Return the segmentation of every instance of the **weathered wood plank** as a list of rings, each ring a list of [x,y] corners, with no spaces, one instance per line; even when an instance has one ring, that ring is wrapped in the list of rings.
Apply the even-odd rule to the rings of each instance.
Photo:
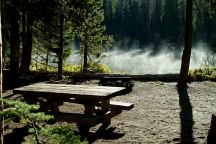
[[[130,81],[131,79],[131,77],[110,77],[106,76],[106,77],[101,78],[101,80],[112,80],[110,81],[115,80],[119,80]]]
[[[13,90],[14,94],[19,94],[17,93],[28,95],[36,95],[46,97],[52,96],[53,97],[72,97],[82,99],[91,99],[102,100],[110,98],[116,93],[120,92],[126,88],[122,87],[118,87],[100,86],[95,86],[77,85],[57,84],[53,84],[37,83],[39,84],[35,84],[18,88],[17,88]]]
[[[55,120],[61,122],[69,122],[69,123],[73,122],[79,124],[95,126],[96,125],[103,122],[106,118],[109,114],[110,116],[110,112],[105,113],[107,114],[101,115],[89,115],[83,114],[71,113],[55,112],[56,113],[51,113],[54,117]]]
[[[111,108],[115,108],[125,110],[129,110],[133,108],[134,106],[134,104],[132,103],[123,102],[117,101],[110,101]]]
[[[123,88],[124,90],[123,86],[122,88],[118,87],[104,86],[93,86],[81,85],[77,85],[61,84],[51,84],[40,83],[36,84],[27,86],[25,86],[17,89],[29,90],[32,90],[40,88],[41,90],[46,89],[46,90],[48,89],[49,90],[50,88],[50,92],[52,90],[56,91],[54,90],[59,90],[64,89],[62,90],[67,90],[67,89],[71,91],[71,90],[76,91],[81,91],[86,90],[90,92],[115,92]]]
[[[39,83],[37,84],[21,87],[14,90],[26,90],[30,91],[30,90],[34,91],[35,89],[39,91],[45,91],[43,90],[50,91],[54,91],[52,90],[56,91],[63,90],[67,92],[76,91],[81,91],[86,90],[88,92],[107,92],[105,93],[110,92],[114,92],[118,91],[122,89],[124,89],[124,87],[118,87],[102,86],[94,86],[78,85],[74,85],[58,84],[49,84]]]
[[[132,103],[125,102],[115,101],[111,100],[110,103],[110,107],[116,109],[127,110],[131,110],[134,106],[134,104]],[[82,101],[77,100],[73,98],[69,98],[71,99],[64,99],[65,102],[70,102],[74,103],[83,104]],[[102,105],[99,103],[98,104],[96,103],[97,107],[98,106]]]

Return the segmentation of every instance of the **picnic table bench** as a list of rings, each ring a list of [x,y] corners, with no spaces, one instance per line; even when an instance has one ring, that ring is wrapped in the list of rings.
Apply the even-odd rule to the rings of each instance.
[[[131,81],[131,77],[119,77],[113,76],[115,77],[108,76],[104,76],[106,77],[102,77],[99,82],[99,85],[106,86],[118,86],[122,87],[121,86],[131,89],[133,87],[133,83]]]
[[[13,92],[15,94],[22,94],[25,100],[31,103],[35,103],[39,102],[41,110],[53,115],[56,121],[60,121],[73,122],[77,123],[79,130],[81,134],[85,134],[89,132],[90,127],[94,126],[102,122],[102,126],[98,130],[103,130],[111,124],[111,118],[119,114],[124,110],[129,110],[133,108],[133,104],[131,103],[111,101],[111,98],[115,97],[125,89],[124,87],[95,86],[79,85],[57,84],[36,83],[38,84],[29,85],[14,89]],[[78,103],[84,105],[84,113],[70,113],[60,112],[59,107],[65,102]]]

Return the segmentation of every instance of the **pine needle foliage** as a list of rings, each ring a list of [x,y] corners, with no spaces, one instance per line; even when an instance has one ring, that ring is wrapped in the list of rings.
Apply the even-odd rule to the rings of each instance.
[[[111,35],[107,35],[105,34],[106,28],[104,24],[104,11],[102,7],[103,5],[103,1],[101,0],[84,0],[82,3],[83,7],[74,8],[74,10],[73,14],[75,14],[74,19],[71,21],[74,21],[75,37],[75,39],[78,44],[79,50],[80,48],[80,52],[81,56],[84,52],[84,60],[85,58],[85,51],[86,51],[88,59],[93,60],[99,58],[104,51],[105,53],[105,50],[113,45],[113,38]]]
[[[23,124],[29,127],[29,133],[30,135],[25,138],[24,144],[41,144],[45,143],[56,144],[86,144],[87,142],[86,141],[80,142],[80,137],[74,134],[74,131],[72,126],[68,124],[56,124],[50,125],[45,122],[49,122],[48,121],[53,119],[53,116],[49,115],[47,115],[43,112],[39,112],[39,106],[37,105],[31,105],[21,101],[17,100],[12,100],[4,99],[3,101],[5,106],[4,110],[0,112],[0,118],[4,117],[5,121],[12,121],[14,122]]]

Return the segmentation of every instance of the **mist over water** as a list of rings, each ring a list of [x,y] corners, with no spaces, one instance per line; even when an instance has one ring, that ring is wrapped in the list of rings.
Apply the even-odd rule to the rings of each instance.
[[[157,52],[157,54],[152,54],[152,52],[150,48],[145,48],[149,50],[134,49],[126,51],[121,50],[121,49],[116,47],[112,50],[105,53],[104,52],[105,57],[102,58],[101,61],[103,64],[107,64],[112,70],[115,73],[119,73],[121,72],[131,74],[161,74],[174,73],[178,73],[180,72],[181,62],[181,58],[182,52],[178,53],[175,51],[170,50],[165,47],[164,48],[160,48],[160,52]],[[197,68],[201,66],[203,62],[203,59],[206,58],[209,53],[208,47],[204,44],[203,43],[199,43],[194,47],[192,49],[191,58],[190,69]],[[73,63],[78,60],[77,56],[72,55],[72,56],[68,62]]]

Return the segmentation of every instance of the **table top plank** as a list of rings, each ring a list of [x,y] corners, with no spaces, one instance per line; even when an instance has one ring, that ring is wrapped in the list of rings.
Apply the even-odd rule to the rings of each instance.
[[[85,99],[92,99],[103,100],[109,98],[110,98],[115,94],[125,89],[125,87],[120,87],[100,86],[95,86],[79,85],[59,84],[52,84],[40,83],[36,83],[38,84],[29,85],[14,89],[13,92],[16,94],[36,95],[47,97],[51,96],[76,98]]]

